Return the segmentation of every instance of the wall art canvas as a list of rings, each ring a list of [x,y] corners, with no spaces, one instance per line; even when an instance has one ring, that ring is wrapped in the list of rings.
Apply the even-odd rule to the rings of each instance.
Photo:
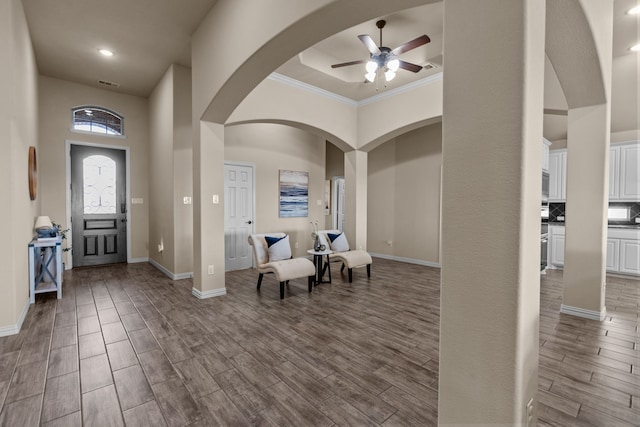
[[[285,218],[288,217],[308,217],[308,185],[309,181],[308,172],[280,170],[279,181],[279,217]]]

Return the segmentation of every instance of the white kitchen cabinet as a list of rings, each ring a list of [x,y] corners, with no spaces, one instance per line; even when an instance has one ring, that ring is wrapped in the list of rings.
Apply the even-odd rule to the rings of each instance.
[[[549,202],[564,202],[566,198],[566,149],[560,150],[553,150],[549,152]]]
[[[542,151],[542,167],[543,171],[549,171],[549,154],[550,150],[551,142],[543,138]]]
[[[640,142],[611,145],[610,150],[609,181],[609,201],[640,201]],[[549,163],[549,202],[566,202],[566,185],[567,153],[566,149],[550,151],[548,159]]]
[[[620,273],[629,274],[640,275],[640,241],[636,240],[630,240],[620,239],[620,248],[619,271]]]
[[[640,143],[633,144],[624,144],[619,146],[620,159],[619,178],[619,192],[618,199],[623,200],[640,201]]]
[[[609,200],[615,200],[619,199],[620,173],[620,146],[610,146],[610,155],[609,178]]]
[[[620,239],[608,239],[606,249],[607,247],[606,262],[606,270],[612,272],[617,272],[618,270],[619,255],[620,243]]]
[[[606,249],[606,272],[613,273],[640,276],[640,228],[609,228]],[[563,268],[565,256],[565,226],[550,226],[549,227],[548,268]]]
[[[640,275],[640,229],[636,228],[608,228],[606,270],[611,273],[617,273],[635,275]]]
[[[549,233],[548,262],[552,267],[562,267],[564,264],[565,231],[565,226],[549,226]]]

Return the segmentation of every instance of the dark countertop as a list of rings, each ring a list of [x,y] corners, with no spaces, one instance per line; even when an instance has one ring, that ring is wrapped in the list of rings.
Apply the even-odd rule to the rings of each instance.
[[[608,228],[629,229],[640,229],[640,224],[608,224]],[[548,222],[548,225],[553,226],[565,226],[565,222],[561,222]]]

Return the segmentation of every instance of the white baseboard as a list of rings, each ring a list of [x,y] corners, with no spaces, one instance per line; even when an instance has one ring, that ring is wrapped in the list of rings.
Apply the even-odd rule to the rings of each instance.
[[[593,320],[604,321],[606,314],[606,306],[600,312],[576,307],[569,306],[562,304],[560,311],[562,313],[584,318]]]
[[[7,326],[3,327],[0,327],[0,337],[18,334],[20,331],[25,318],[27,313],[30,306],[28,297],[26,303],[18,319],[18,322],[14,325]]]
[[[127,261],[129,263],[144,263],[149,262],[149,258],[147,257],[144,257],[140,258],[132,258]]]
[[[202,292],[196,288],[192,288],[192,294],[199,299],[204,299],[221,296],[226,295],[226,288],[215,289],[213,290]]]
[[[152,259],[149,259],[145,262],[148,262],[167,276],[173,280],[179,280],[191,278],[193,277],[193,273],[191,272],[176,274],[170,271],[156,261]]]
[[[390,255],[374,253],[370,253],[371,256],[385,259],[408,263],[437,268],[441,268],[441,265],[439,263],[421,260],[403,257],[394,256]]]

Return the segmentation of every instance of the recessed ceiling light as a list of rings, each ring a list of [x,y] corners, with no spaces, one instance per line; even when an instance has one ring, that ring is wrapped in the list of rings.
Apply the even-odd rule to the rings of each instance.
[[[636,14],[640,14],[640,5],[636,6],[627,11],[627,14],[635,15]]]
[[[114,54],[111,50],[105,49],[98,49],[98,52],[105,56],[110,57],[114,55]]]
[[[630,52],[631,51],[637,52],[640,51],[640,43],[638,44],[637,44],[629,48]]]

